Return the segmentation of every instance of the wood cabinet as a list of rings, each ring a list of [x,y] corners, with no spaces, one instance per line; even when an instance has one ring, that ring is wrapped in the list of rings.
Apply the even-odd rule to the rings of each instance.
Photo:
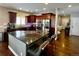
[[[14,12],[9,12],[9,22],[11,23],[15,23],[16,21],[16,13]]]
[[[27,22],[30,23],[35,23],[36,21],[36,16],[34,15],[29,15],[31,16],[26,16],[27,18]]]

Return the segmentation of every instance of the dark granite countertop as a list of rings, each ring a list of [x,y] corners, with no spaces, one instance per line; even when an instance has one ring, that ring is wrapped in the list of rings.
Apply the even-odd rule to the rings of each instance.
[[[20,40],[28,45],[29,45],[34,42],[48,34],[48,32],[46,31],[12,31],[14,32],[9,32],[9,34],[13,35],[16,39]]]

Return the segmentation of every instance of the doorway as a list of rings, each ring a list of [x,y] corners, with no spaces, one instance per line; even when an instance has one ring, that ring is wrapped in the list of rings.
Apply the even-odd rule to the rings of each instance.
[[[64,31],[66,36],[67,34],[69,37],[70,29],[70,16],[68,15],[66,16],[59,16],[58,23],[58,30],[60,33],[63,29]]]

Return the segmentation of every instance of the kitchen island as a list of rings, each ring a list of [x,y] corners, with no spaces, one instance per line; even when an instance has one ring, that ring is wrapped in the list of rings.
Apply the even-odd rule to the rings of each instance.
[[[9,34],[9,48],[14,54],[15,55],[21,56],[32,55],[38,52],[39,47],[49,38],[48,35],[49,32],[47,31],[42,31],[39,30],[35,31],[17,31],[9,32],[8,36]],[[39,54],[38,53],[38,55],[39,55]]]

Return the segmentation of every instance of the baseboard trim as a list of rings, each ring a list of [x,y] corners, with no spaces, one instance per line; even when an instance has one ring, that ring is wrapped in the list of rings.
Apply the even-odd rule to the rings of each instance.
[[[9,45],[8,47],[12,53],[16,56],[18,56],[18,55]]]

